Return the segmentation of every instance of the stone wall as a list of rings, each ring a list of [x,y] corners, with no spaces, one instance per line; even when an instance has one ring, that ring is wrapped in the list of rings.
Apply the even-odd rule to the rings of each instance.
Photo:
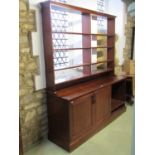
[[[45,90],[35,91],[34,88],[34,75],[39,73],[38,72],[39,68],[37,62],[37,57],[33,57],[31,47],[31,39],[30,34],[32,31],[36,31],[35,20],[35,13],[33,10],[29,10],[27,0],[20,0],[19,3],[19,32],[20,36],[19,48],[20,52],[19,53],[19,72],[20,76],[19,87],[19,100],[21,129],[22,135],[23,147],[24,151],[26,151],[32,147],[45,137],[47,136],[47,118],[46,99]]]
[[[127,22],[125,26],[125,34],[126,38],[125,47],[123,51],[124,60],[124,64],[123,68],[126,73],[129,74],[131,69],[130,65],[131,66],[132,64],[132,66],[134,65],[134,61],[130,61],[131,54],[132,44],[132,29],[135,25],[135,18],[130,16],[128,13],[127,18]]]
[[[131,52],[132,38],[132,29],[134,26],[135,22],[134,21],[134,17],[131,17],[129,14],[127,17],[127,22],[125,26],[125,33],[126,39],[124,51],[124,59],[127,60],[125,59],[130,59]]]
[[[125,27],[125,35],[126,39],[125,42],[125,46],[123,50],[123,55],[124,61],[123,65],[119,65],[118,62],[117,58],[115,58],[115,74],[118,75],[126,74],[130,74],[130,73],[132,69],[132,73],[134,73],[134,60],[131,61],[130,59],[131,55],[132,38],[132,29],[135,25],[135,18],[130,16],[131,15],[127,14],[127,21]]]

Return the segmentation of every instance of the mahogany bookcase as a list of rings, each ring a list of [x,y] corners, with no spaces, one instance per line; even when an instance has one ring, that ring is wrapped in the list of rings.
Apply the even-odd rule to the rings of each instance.
[[[126,76],[114,76],[114,63],[115,41],[115,16],[66,4],[49,1],[45,2],[41,3],[42,11],[43,36],[46,74],[46,82],[48,114],[48,125],[49,129],[48,136],[49,140],[69,151],[71,151],[77,147],[91,136],[100,130],[123,112],[125,111],[125,94]],[[93,24],[98,20],[98,17],[105,19],[105,26],[107,28],[100,31],[93,32],[92,29]],[[97,52],[98,48],[104,56],[104,59],[98,59],[99,56]],[[104,40],[97,41],[97,36],[101,36]],[[80,24],[76,27],[69,29],[74,24]],[[98,42],[94,45],[92,41]],[[74,60],[71,57],[76,56]],[[68,38],[70,38],[70,42],[68,42]],[[80,55],[76,55],[79,51]],[[68,43],[72,42],[72,44]]]

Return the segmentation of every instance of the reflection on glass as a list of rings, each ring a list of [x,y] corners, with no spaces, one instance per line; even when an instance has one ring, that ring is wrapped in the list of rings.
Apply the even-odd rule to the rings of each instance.
[[[54,60],[54,65],[55,63],[54,68],[55,70],[64,68],[69,67],[70,67],[83,64],[83,59],[82,50],[73,50],[65,51],[65,56],[63,58],[63,55],[64,51],[63,53],[59,52],[62,50],[57,50],[59,51],[55,51],[54,54],[55,59]],[[55,64],[60,63],[63,62],[63,63],[61,66],[60,64],[58,65]]]
[[[54,49],[59,49],[74,48],[82,48],[82,35],[67,34],[61,33],[54,33],[52,34]]]
[[[59,70],[55,71],[55,82],[56,84],[61,83],[63,82],[72,80],[80,78],[89,76],[95,74],[101,73],[102,72],[107,71],[107,63],[101,63],[97,64],[90,65],[87,67],[90,67],[90,72],[88,73],[87,71],[87,74],[84,70],[84,67],[83,66],[79,67],[72,68],[63,70]]]
[[[97,27],[98,33],[107,33],[107,18],[102,16],[97,16]]]
[[[82,35],[68,35],[66,34],[68,41],[67,39],[67,43],[69,47],[67,48],[82,48]]]
[[[91,33],[95,33],[96,35],[96,33],[103,34],[107,34],[107,18],[102,16],[94,16],[93,14],[91,22]]]
[[[97,36],[97,46],[102,47],[100,46],[104,47],[102,46],[106,47],[107,45],[107,36]]]
[[[105,48],[101,48],[97,49],[97,62],[107,61],[107,49]]]
[[[82,17],[81,13],[77,12],[68,12],[68,19],[67,17],[68,21],[68,25],[67,30],[69,32],[73,32],[82,33]]]
[[[96,49],[92,49],[91,59],[91,63],[96,63],[97,61],[97,50]]]
[[[76,50],[68,52],[69,64],[69,66],[73,66],[82,64],[83,62],[82,50]]]
[[[101,64],[97,64],[91,65],[91,74],[96,74],[102,72],[107,71],[107,64],[105,63],[99,63]]]
[[[99,48],[95,49],[92,49],[91,59],[91,63],[103,62],[107,61],[107,49],[105,48]]]
[[[77,67],[75,68],[69,69],[57,71],[55,71],[55,83],[57,84],[62,82],[71,80],[79,78],[85,76],[85,74],[83,72],[83,67]]]
[[[93,19],[92,17],[91,24],[91,33],[96,34],[97,34],[97,20],[93,20]]]
[[[75,12],[69,9],[65,9],[59,6],[51,6],[51,14],[52,34],[53,48],[54,46],[53,52],[53,56],[55,75],[55,82],[56,84],[75,79],[88,76],[106,71],[107,69],[107,49],[105,48],[107,45],[107,36],[102,35],[103,34],[107,33],[107,19],[103,17],[93,15],[91,18],[91,30],[90,35],[82,35],[82,16],[79,11]],[[83,50],[75,49],[77,48],[84,48]],[[100,33],[101,35],[96,35]],[[91,58],[89,57],[91,53]]]

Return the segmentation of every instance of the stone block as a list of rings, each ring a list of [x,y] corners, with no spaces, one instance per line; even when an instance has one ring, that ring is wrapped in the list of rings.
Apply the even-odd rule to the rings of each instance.
[[[25,64],[21,62],[19,64],[19,68],[22,69],[26,68],[25,67]]]
[[[21,18],[25,17],[24,18],[27,16],[27,11],[23,10],[25,11],[21,10],[19,13],[19,17]]]
[[[24,62],[23,63],[27,62],[27,57],[23,55],[21,57],[21,53],[20,56],[20,62]]]
[[[38,114],[44,116],[42,115],[47,113],[47,108],[46,104],[42,104],[42,102],[39,107],[37,109]],[[45,115],[45,117],[46,117],[46,116]]]
[[[35,11],[29,11],[28,16],[27,15],[28,21],[29,23],[33,23],[34,27],[35,25]]]
[[[27,122],[33,119],[34,119],[34,118],[36,115],[36,110],[31,110],[33,111],[28,111],[25,118],[25,122]]]
[[[135,73],[135,61],[134,60],[130,60],[130,75],[134,75]]]
[[[30,42],[28,40],[28,37],[25,35],[20,35],[19,42],[21,44]]]
[[[125,60],[129,59],[129,57],[127,53],[126,53],[123,55]]]
[[[25,2],[21,1],[19,3],[19,7],[20,11],[26,11],[27,10],[27,6]]]
[[[34,85],[34,83],[32,79],[28,79],[26,82],[29,87],[33,87]]]
[[[35,62],[32,62],[28,64],[27,69],[31,71],[33,71],[37,69],[37,66]]]
[[[22,24],[22,29],[24,29],[30,31],[34,30],[34,25],[30,24],[26,23],[28,24]]]
[[[19,51],[21,51],[21,53],[29,53],[30,52],[30,48],[23,48]]]
[[[20,17],[19,20],[20,23],[26,23],[28,21],[27,18],[23,17]]]
[[[45,121],[43,120],[47,119],[47,111],[46,113],[42,113],[42,115],[39,115],[38,118],[40,121]]]
[[[27,35],[28,35],[29,31],[26,29],[24,29],[20,28],[20,32],[19,30],[20,34]]]
[[[28,72],[29,73],[24,74],[24,78],[27,79],[28,79],[32,78],[32,74]]]
[[[115,65],[115,75],[123,75],[122,68],[122,66],[121,65],[117,65],[116,67]]]
[[[45,97],[45,93],[44,93],[38,92],[40,93],[36,93],[36,97],[37,99],[41,99]]]
[[[20,43],[19,45],[20,53],[21,55],[21,49],[26,48],[30,48],[29,42],[25,43]],[[23,53],[22,52],[22,54],[23,54]]]
[[[127,59],[124,61],[123,70],[127,73],[125,74],[129,74],[130,66],[129,68],[130,61],[131,60]]]
[[[25,94],[27,93],[26,89],[20,89],[19,92],[19,96],[27,95]]]
[[[27,87],[27,89],[29,93],[29,94],[33,94],[34,92],[34,86],[32,87]]]
[[[33,94],[28,94],[26,95],[21,98],[20,99],[20,104],[29,104],[30,102],[34,102],[35,98],[34,98]],[[28,90],[26,89],[25,89],[26,91]]]
[[[20,11],[19,15],[19,19],[21,19],[18,21],[26,24],[27,22],[28,24],[30,19],[34,21],[34,17],[32,13],[29,11]]]
[[[42,107],[43,113],[46,113],[47,112],[47,108],[46,104]]]
[[[29,110],[37,107],[39,105],[37,103],[33,102],[30,103],[25,105],[23,109],[25,110]]]
[[[43,132],[47,132],[48,131],[48,127],[44,125],[44,126],[41,127],[41,131]]]
[[[44,112],[43,111],[42,106],[41,106],[37,108],[37,114],[40,115]]]

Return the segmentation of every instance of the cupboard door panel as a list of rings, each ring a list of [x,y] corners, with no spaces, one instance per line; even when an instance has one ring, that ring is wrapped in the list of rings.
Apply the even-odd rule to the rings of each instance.
[[[91,128],[92,124],[92,95],[90,94],[85,96],[84,96],[71,102],[71,112],[70,110],[71,118],[70,116],[71,120],[71,132],[73,137],[77,137],[78,135],[82,134],[90,128]]]
[[[95,112],[96,110],[95,114],[96,113],[95,117],[96,123],[105,119],[106,117],[106,116],[110,115],[110,103],[111,97],[110,99],[111,90],[110,92],[111,88],[110,86],[106,87],[100,89],[95,92],[95,99],[96,97],[95,105],[96,103],[95,109],[96,107]]]

